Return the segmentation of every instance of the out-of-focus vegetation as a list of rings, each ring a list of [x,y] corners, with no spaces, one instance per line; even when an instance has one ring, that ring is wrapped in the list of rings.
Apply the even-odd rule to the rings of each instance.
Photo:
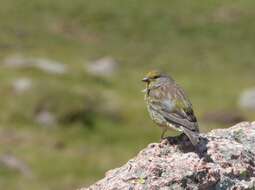
[[[5,1],[1,0],[0,13],[0,108],[0,156],[9,154],[25,163],[30,170],[31,175],[25,175],[17,169],[10,169],[4,164],[0,164],[0,189],[72,189],[92,183],[103,176],[108,169],[117,167],[133,156],[143,147],[149,143],[159,140],[160,131],[150,120],[146,110],[141,91],[144,86],[140,81],[146,71],[156,68],[171,74],[186,90],[194,106],[195,111],[199,120],[207,112],[221,110],[230,110],[234,112],[238,109],[238,98],[243,89],[255,86],[255,37],[254,10],[255,2],[251,0],[241,1],[205,1],[129,0],[125,1],[113,0],[76,0],[72,1],[58,0],[13,0]],[[63,63],[67,69],[64,74],[51,74],[34,67],[16,68],[6,66],[6,59],[15,57],[42,58]],[[109,77],[98,77],[86,72],[85,67],[92,61],[107,56],[114,58],[118,63],[117,71]],[[14,82],[23,78],[30,80],[32,87],[18,94],[13,87]],[[51,125],[37,124],[37,114],[44,111],[53,115],[54,121]],[[200,122],[201,131],[227,126]],[[248,119],[254,118],[254,114],[243,112]]]

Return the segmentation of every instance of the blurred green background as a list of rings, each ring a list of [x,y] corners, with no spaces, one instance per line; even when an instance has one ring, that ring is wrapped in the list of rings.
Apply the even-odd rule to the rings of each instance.
[[[253,120],[255,113],[240,107],[238,103],[243,90],[255,87],[255,14],[254,10],[255,2],[251,0],[198,1],[160,0],[123,0],[75,0],[71,1],[59,0],[0,0],[0,108],[0,189],[40,190],[51,189],[69,190],[88,185],[103,177],[107,170],[122,165],[150,143],[159,141],[160,131],[152,122],[148,116],[141,91],[144,87],[141,80],[145,72],[152,69],[160,69],[172,75],[187,92],[192,102],[202,131],[225,127],[242,120]]]

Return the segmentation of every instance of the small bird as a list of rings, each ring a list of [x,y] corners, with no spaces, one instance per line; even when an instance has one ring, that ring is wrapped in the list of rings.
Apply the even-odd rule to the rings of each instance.
[[[145,94],[145,98],[147,105],[148,111],[153,121],[162,128],[161,140],[162,138],[163,140],[165,132],[169,129],[172,129],[183,132],[189,139],[194,146],[199,142],[199,130],[197,120],[194,114],[191,103],[185,94],[183,89],[169,76],[162,73],[158,71],[151,71],[141,80],[146,83],[146,87],[144,90]]]

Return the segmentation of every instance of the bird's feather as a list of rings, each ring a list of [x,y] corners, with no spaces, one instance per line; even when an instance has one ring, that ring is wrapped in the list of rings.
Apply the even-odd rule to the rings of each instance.
[[[150,92],[150,102],[155,111],[156,111],[160,114],[169,122],[174,124],[178,127],[182,126],[183,127],[195,132],[198,132],[198,127],[197,120],[194,114],[192,107],[192,105],[189,100],[185,95],[184,91],[176,84],[166,83],[164,83],[157,88],[155,89],[151,89]]]

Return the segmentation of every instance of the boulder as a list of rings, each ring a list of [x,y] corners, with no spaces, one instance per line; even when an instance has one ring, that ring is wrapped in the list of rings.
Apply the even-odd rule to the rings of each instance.
[[[194,148],[184,134],[177,137],[170,137],[158,143],[152,143],[146,148],[140,151],[138,155],[119,168],[108,171],[104,178],[87,188],[82,188],[79,190],[172,190],[182,190],[186,189],[195,190],[208,190],[213,189],[220,190],[243,189],[255,189],[255,122],[251,123],[247,122],[242,122],[230,128],[224,129],[217,129],[205,134],[201,134],[200,143]]]

